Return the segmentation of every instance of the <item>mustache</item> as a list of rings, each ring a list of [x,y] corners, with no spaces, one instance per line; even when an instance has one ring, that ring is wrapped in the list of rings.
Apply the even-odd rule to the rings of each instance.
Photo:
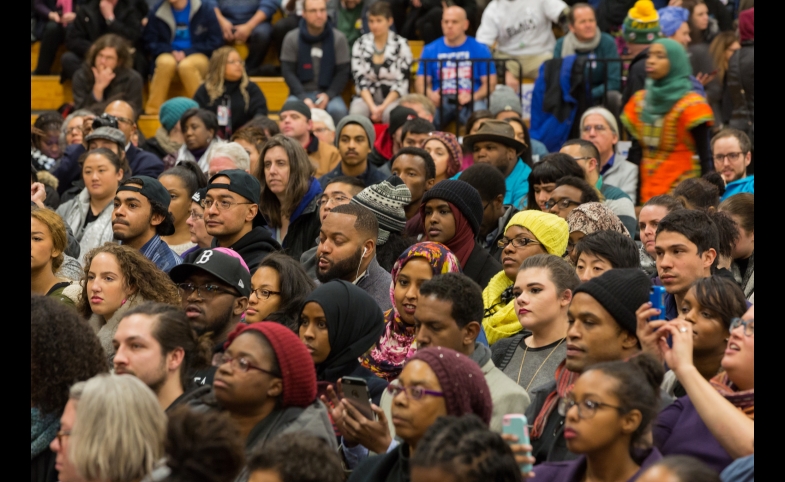
[[[112,221],[112,225],[120,224],[128,226],[131,225],[126,221],[121,219],[117,219]]]

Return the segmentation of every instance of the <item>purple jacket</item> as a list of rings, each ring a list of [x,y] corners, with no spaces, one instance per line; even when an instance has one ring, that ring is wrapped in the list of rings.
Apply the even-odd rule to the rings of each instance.
[[[535,480],[538,482],[576,482],[583,480],[586,470],[587,463],[585,455],[573,460],[558,462],[547,462],[534,466],[533,470],[536,475]],[[662,459],[662,454],[655,448],[641,452],[639,457],[635,457],[636,462],[640,462],[640,468],[628,482],[633,482],[651,465]]]

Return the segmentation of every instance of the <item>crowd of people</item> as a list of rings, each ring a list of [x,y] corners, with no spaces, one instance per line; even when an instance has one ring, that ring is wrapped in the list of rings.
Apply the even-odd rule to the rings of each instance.
[[[416,0],[253,0],[73,1],[36,0],[34,34],[42,41],[37,74],[48,74],[63,41],[62,76],[73,83],[74,105],[62,112],[41,113],[31,127],[31,470],[32,481],[176,482],[443,481],[754,481],[754,8],[751,2],[707,0],[565,3],[561,0],[461,1],[438,4]],[[273,121],[263,92],[248,76],[282,74],[291,94]],[[142,113],[158,115],[161,127],[147,140],[136,123]],[[530,119],[524,119],[521,81],[535,81]],[[408,39],[427,41],[416,70]],[[188,96],[168,98],[168,88],[177,75]],[[264,62],[270,48],[280,52],[280,71]],[[348,107],[342,96],[351,77],[355,89]]]

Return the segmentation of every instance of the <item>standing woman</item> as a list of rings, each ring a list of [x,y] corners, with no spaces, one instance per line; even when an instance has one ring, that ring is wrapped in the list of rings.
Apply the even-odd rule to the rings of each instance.
[[[370,32],[363,35],[352,46],[352,59],[351,64],[356,94],[350,105],[349,113],[368,117],[375,123],[389,123],[390,111],[398,105],[398,100],[409,92],[410,69],[412,62],[412,54],[406,39],[390,30],[393,20],[390,4],[386,2],[377,2],[372,4],[368,10],[368,24]]]
[[[212,111],[217,114],[219,125],[218,136],[225,140],[231,138],[232,134],[255,116],[268,114],[266,99],[260,88],[255,83],[250,82],[244,66],[244,62],[237,51],[231,46],[224,46],[213,52],[204,82],[195,93],[194,98],[201,108]]]
[[[503,237],[499,240],[498,245],[502,250],[501,257],[503,269],[492,278],[483,292],[485,315],[482,324],[490,345],[498,341],[516,334],[522,329],[518,319],[513,285],[518,277],[521,266],[527,258],[540,254],[551,254],[562,257],[567,247],[568,235],[568,227],[566,221],[554,214],[533,210],[517,212],[506,225]]]
[[[186,161],[196,162],[204,173],[208,172],[212,148],[223,141],[217,137],[218,127],[218,120],[215,114],[209,110],[193,108],[186,111],[180,119],[180,127],[185,141],[177,153],[177,162]]]
[[[681,4],[682,8],[688,9],[689,15],[690,39],[690,45],[703,44],[707,44],[711,42],[717,34],[719,29],[717,25],[712,23],[709,14],[708,5],[702,0],[684,0]]]
[[[76,302],[63,292],[71,284],[69,280],[57,277],[57,273],[64,260],[64,253],[67,242],[66,226],[61,217],[52,211],[35,206],[31,208],[31,293],[53,297],[73,307]]]
[[[704,98],[692,91],[692,83],[689,78],[692,71],[687,54],[681,44],[669,39],[658,39],[649,48],[649,55],[646,61],[647,80],[645,89],[635,93],[625,107],[621,117],[622,122],[642,146],[642,158],[640,163],[640,201],[645,202],[654,196],[668,193],[682,181],[713,170],[712,159],[709,143],[710,129],[714,122],[713,112]],[[696,153],[700,159],[699,163],[692,158]]]
[[[423,149],[430,154],[434,161],[436,169],[436,175],[434,184],[446,179],[450,179],[461,170],[462,152],[460,145],[455,135],[445,132],[435,131],[428,134],[429,138],[423,144]]]
[[[260,212],[272,229],[276,240],[281,244],[285,252],[295,260],[299,260],[302,253],[311,248],[319,234],[320,224],[318,202],[322,190],[320,185],[314,176],[314,168],[306,152],[298,142],[283,135],[279,134],[272,137],[265,145],[261,153],[262,165]]]
[[[648,200],[640,211],[638,218],[641,244],[639,251],[641,268],[645,272],[651,277],[657,276],[655,242],[657,228],[660,220],[670,213],[684,208],[681,201],[670,195],[658,195]]]
[[[740,285],[746,298],[750,303],[754,303],[754,194],[748,193],[739,193],[728,198],[720,204],[719,210],[729,215],[737,225],[740,235],[732,251],[733,262],[732,269],[735,279]]]
[[[163,172],[158,179],[171,196],[169,210],[174,217],[175,233],[161,238],[175,253],[181,256],[186,251],[197,245],[191,239],[191,235],[187,221],[191,213],[192,196],[200,189],[207,185],[207,178],[196,163],[189,161],[183,161],[173,168]]]
[[[392,270],[392,282],[390,293],[393,307],[385,313],[385,329],[371,351],[362,357],[362,365],[389,382],[398,377],[405,361],[413,350],[412,343],[415,337],[414,313],[419,296],[419,288],[422,283],[438,275],[450,272],[460,273],[460,263],[454,254],[444,245],[432,242],[425,242],[414,245],[401,255]]]

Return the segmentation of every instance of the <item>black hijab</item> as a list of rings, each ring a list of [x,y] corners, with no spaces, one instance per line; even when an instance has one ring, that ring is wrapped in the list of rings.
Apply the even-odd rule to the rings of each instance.
[[[310,302],[316,302],[322,307],[327,322],[329,342],[331,349],[326,359],[316,367],[317,379],[336,382],[338,378],[350,374],[359,364],[358,358],[371,348],[379,339],[385,327],[383,314],[379,306],[369,294],[351,283],[341,280],[333,280],[316,288],[305,301],[303,307]]]

